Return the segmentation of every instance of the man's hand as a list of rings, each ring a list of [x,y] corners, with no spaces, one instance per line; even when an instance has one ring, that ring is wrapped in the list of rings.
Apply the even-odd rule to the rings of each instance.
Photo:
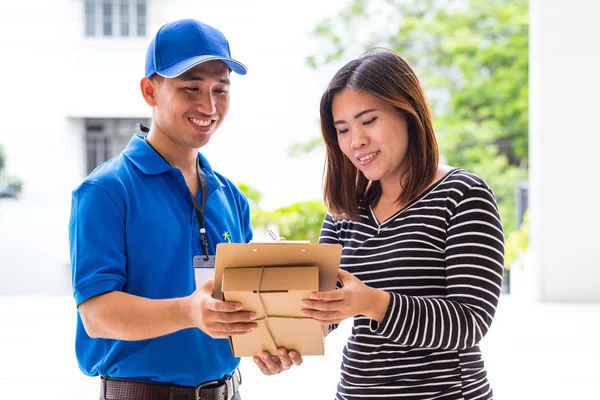
[[[257,328],[257,324],[252,322],[256,317],[256,313],[245,311],[241,311],[242,307],[241,303],[221,301],[213,298],[214,280],[207,280],[204,285],[187,298],[185,302],[190,321],[195,326],[213,338],[225,338],[229,336],[248,334]]]
[[[288,351],[284,348],[278,348],[278,356],[272,356],[267,352],[262,353],[261,357],[254,357],[255,362],[263,374],[268,375],[273,375],[281,373],[281,372],[289,369],[294,365],[299,366],[302,362],[302,357],[295,351]]]
[[[344,270],[340,269],[338,273],[338,278],[342,283],[342,288],[331,291],[315,293],[311,297],[312,300],[305,300],[301,303],[306,309],[301,310],[304,314],[312,318],[317,322],[324,325],[338,324],[345,319],[353,317],[357,315],[364,315],[379,322],[383,321],[389,302],[389,293],[369,287],[360,280],[350,273]]]

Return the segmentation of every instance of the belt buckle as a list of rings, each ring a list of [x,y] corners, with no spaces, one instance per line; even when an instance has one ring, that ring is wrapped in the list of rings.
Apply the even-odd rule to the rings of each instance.
[[[223,378],[226,387],[225,400],[231,400],[235,396],[235,392],[234,379],[238,380],[238,386],[241,385],[241,374],[238,368],[232,374]],[[200,390],[208,386],[217,384],[218,386],[219,380],[207,382],[199,385],[195,388],[195,400],[202,400],[200,394]]]
[[[203,383],[199,385],[195,388],[194,395],[194,399],[197,400],[202,400],[200,396],[200,390],[205,387],[208,386],[213,385],[218,383],[218,381],[211,381],[209,382]]]

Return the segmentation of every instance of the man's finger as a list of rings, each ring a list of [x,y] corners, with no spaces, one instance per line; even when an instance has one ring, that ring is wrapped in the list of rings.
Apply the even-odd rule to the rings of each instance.
[[[293,363],[289,356],[288,351],[284,348],[279,348],[278,350],[279,358],[283,370],[286,370],[290,368],[293,364]]]
[[[209,330],[213,333],[219,335],[231,336],[238,335],[244,335],[249,333],[253,331],[257,328],[257,324],[253,323],[214,323],[209,326]]]
[[[254,321],[256,318],[256,313],[247,311],[239,311],[235,312],[212,312],[210,319],[216,322],[230,323],[234,323],[239,322],[246,323]]]
[[[289,352],[288,355],[293,363],[293,364],[297,366],[301,365],[303,360],[302,359],[301,355],[297,352],[292,350],[292,351]]]
[[[260,357],[255,357],[257,356],[253,357],[253,358],[256,364],[261,371],[264,375],[272,375],[272,373]]]
[[[282,368],[280,363],[279,361],[275,361],[268,352],[263,352],[261,356],[262,361],[263,361],[271,373],[277,373],[281,372]]]
[[[214,332],[206,331],[208,332],[203,332],[205,333],[209,336],[214,339],[226,339],[230,337],[232,335],[228,333],[218,332]]]
[[[235,302],[231,302],[223,301],[211,298],[211,299],[207,301],[207,308],[212,311],[221,312],[233,312],[240,311],[243,307],[241,303]]]
[[[209,279],[205,281],[202,287],[202,289],[203,291],[212,295],[212,294],[214,290],[214,281],[213,279]]]

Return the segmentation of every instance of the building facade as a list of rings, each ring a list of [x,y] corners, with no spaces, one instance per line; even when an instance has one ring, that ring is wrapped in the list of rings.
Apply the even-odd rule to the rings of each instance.
[[[247,76],[232,76],[230,111],[226,120],[204,151],[213,167],[236,182],[243,182],[260,189],[275,207],[321,196],[322,154],[316,154],[308,164],[306,159],[290,160],[286,149],[294,143],[318,136],[318,99],[330,74],[318,74],[306,66],[305,57],[315,51],[309,35],[319,19],[335,13],[344,1],[335,0],[314,11],[315,0],[289,20],[286,3],[269,0],[244,1],[230,0],[209,0],[200,2],[191,0],[34,0],[27,2],[11,2],[11,8],[0,11],[0,75],[2,79],[0,102],[1,129],[0,140],[6,154],[6,172],[23,180],[23,190],[19,201],[0,200],[0,294],[70,292],[68,272],[68,222],[71,192],[93,168],[120,151],[136,131],[136,123],[149,121],[151,110],[142,99],[139,83],[143,75],[147,47],[155,31],[165,23],[182,18],[196,18],[219,28],[229,39],[233,55],[250,68]],[[267,143],[280,149],[274,152],[261,149]],[[286,18],[272,18],[265,10],[269,12]],[[286,101],[274,101],[283,95]]]

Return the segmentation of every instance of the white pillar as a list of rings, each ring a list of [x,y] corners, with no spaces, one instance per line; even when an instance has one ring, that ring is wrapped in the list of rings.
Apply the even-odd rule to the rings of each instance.
[[[535,279],[534,296],[545,301],[600,301],[600,147],[600,0],[531,0],[530,54],[530,168],[531,256]]]

